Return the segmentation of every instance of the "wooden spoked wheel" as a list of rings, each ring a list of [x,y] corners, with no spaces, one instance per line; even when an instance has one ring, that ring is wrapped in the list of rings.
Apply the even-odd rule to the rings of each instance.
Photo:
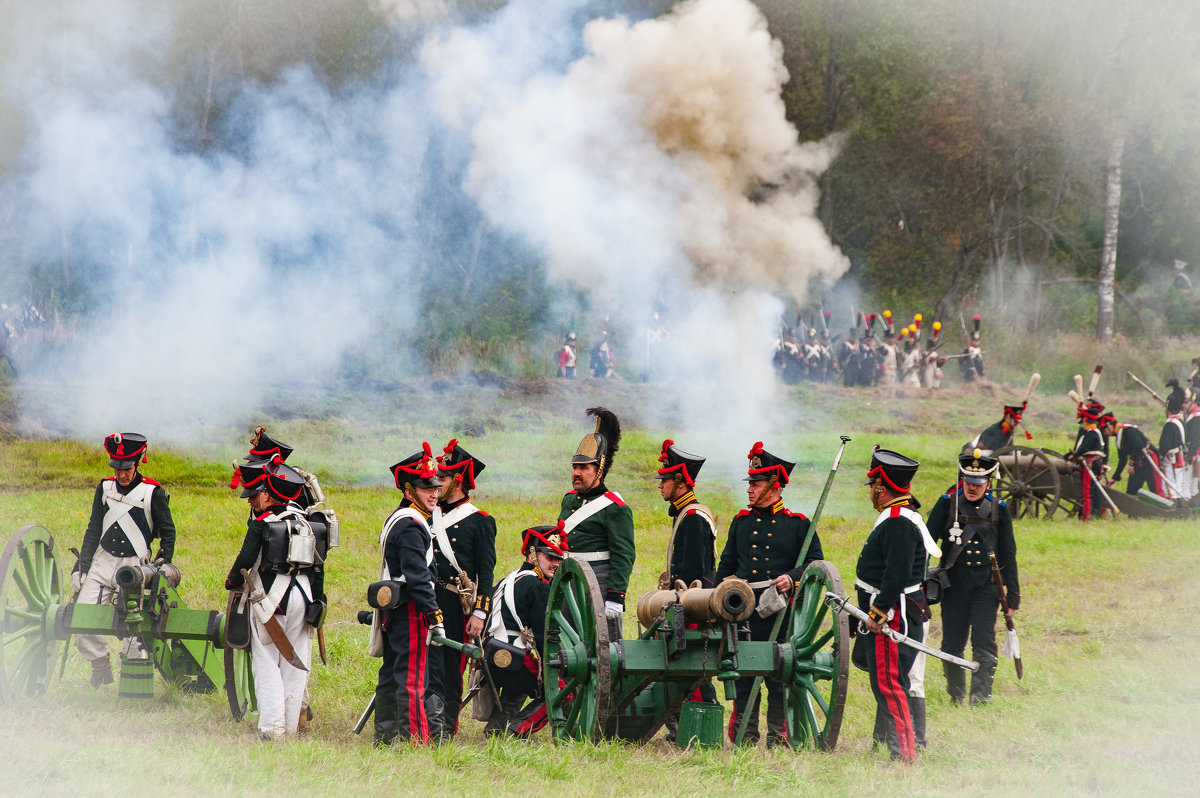
[[[607,724],[612,685],[608,627],[599,586],[591,568],[587,563],[567,558],[560,565],[551,584],[547,608],[543,669],[546,710],[554,740],[599,740]]]
[[[786,638],[793,648],[793,664],[790,678],[785,683],[786,719],[789,745],[795,748],[833,750],[840,732],[849,678],[849,628],[846,614],[833,611],[824,600],[827,590],[844,596],[840,574],[831,562],[820,560],[810,563],[796,587],[797,592],[786,630]]]
[[[999,464],[994,481],[993,489],[996,496],[1007,503],[1010,513],[1014,519],[1027,519],[1050,518],[1059,507],[1062,490],[1061,478],[1056,464],[1045,451],[1023,446],[1010,446],[995,451]]]
[[[44,527],[33,525],[20,527],[9,541],[0,560],[0,693],[0,700],[9,701],[19,696],[43,694],[51,677],[59,646],[52,633],[54,620],[48,611],[64,602],[53,538]]]

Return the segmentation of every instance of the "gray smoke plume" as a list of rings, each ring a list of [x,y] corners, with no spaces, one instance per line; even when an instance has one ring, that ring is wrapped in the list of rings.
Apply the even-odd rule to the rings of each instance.
[[[696,417],[721,407],[725,415],[769,398],[771,349],[784,297],[802,301],[811,279],[835,280],[849,265],[816,222],[816,179],[836,154],[836,141],[802,144],[785,117],[779,88],[788,78],[762,16],[748,0],[695,0],[656,20],[592,19],[587,1],[547,4],[521,0],[452,27],[453,5],[433,2],[379,4],[393,18],[391,62],[373,80],[336,79],[318,69],[312,53],[335,15],[319,3],[300,3],[286,15],[248,14],[234,24],[215,21],[189,4],[116,1],[78,6],[12,3],[0,76],[0,114],[21,132],[0,186],[0,221],[13,285],[29,283],[33,268],[75,269],[96,303],[60,356],[37,366],[21,386],[23,400],[51,430],[95,436],[134,418],[161,438],[190,439],[238,417],[280,383],[340,374],[346,358],[368,346],[402,340],[418,313],[423,275],[440,266],[434,239],[462,239],[454,214],[429,219],[428,197],[447,198],[542,259],[554,285],[582,288],[636,347],[654,310],[666,309],[679,371],[712,382]],[[435,146],[444,167],[431,171],[429,154]],[[747,400],[747,384],[763,387]]]

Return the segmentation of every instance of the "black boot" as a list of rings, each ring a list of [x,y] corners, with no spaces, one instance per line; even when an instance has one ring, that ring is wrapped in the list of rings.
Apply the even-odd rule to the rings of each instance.
[[[980,668],[972,675],[970,693],[970,705],[990,702],[994,677],[997,665],[996,659],[983,657],[980,661]]]
[[[779,746],[787,747],[788,742],[785,711],[781,701],[768,701],[767,722],[767,744],[768,748]]]
[[[677,712],[668,716],[664,724],[666,729],[665,740],[669,743],[674,743],[677,738],[679,719],[679,713]]]
[[[919,697],[909,696],[908,701],[914,732],[916,748],[920,751],[924,751],[926,747],[926,711],[925,698]]]
[[[880,746],[886,744],[887,740],[888,717],[882,708],[877,704],[876,709],[874,726],[872,736],[873,742],[872,749],[875,750]]]
[[[948,662],[943,662],[943,668],[946,680],[947,692],[954,704],[961,705],[966,697],[966,685],[964,669]]]
[[[398,732],[397,716],[398,708],[394,693],[390,700],[382,700],[378,691],[376,697],[376,706],[374,716],[375,729],[373,742],[376,747],[389,746],[395,742]]]
[[[452,736],[446,722],[444,700],[436,694],[428,694],[424,700],[425,708],[431,741],[436,744],[447,742]]]

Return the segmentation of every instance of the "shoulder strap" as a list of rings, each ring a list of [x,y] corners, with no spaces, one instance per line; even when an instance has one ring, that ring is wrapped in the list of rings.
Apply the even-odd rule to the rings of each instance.
[[[670,575],[673,551],[678,530],[686,516],[691,512],[701,516],[708,524],[714,541],[716,537],[715,518],[710,508],[697,502],[693,502],[678,513],[673,524],[666,555],[666,571]]]
[[[449,522],[442,514],[440,507],[435,507],[431,519],[431,527],[433,536],[438,548],[456,572],[462,572],[446,533],[446,527]],[[451,512],[453,517],[461,507]]]
[[[614,504],[614,500],[607,494],[587,501],[583,505],[572,513],[564,522],[564,531],[569,533],[581,523],[610,505]]]

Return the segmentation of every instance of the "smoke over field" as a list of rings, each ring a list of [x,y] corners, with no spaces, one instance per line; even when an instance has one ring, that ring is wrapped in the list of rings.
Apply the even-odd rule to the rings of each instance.
[[[7,145],[0,175],[0,275],[19,291],[48,279],[76,293],[56,299],[87,307],[65,344],[22,369],[21,400],[41,431],[92,436],[131,424],[183,441],[241,417],[281,384],[346,378],[348,361],[372,352],[375,367],[398,371],[419,362],[404,349],[420,333],[420,308],[461,284],[466,306],[499,276],[536,262],[557,300],[551,310],[565,318],[580,295],[630,341],[640,341],[653,312],[663,311],[676,343],[676,372],[711,380],[708,401],[736,410],[747,381],[764,380],[783,296],[800,301],[813,278],[834,279],[849,267],[815,220],[815,180],[836,155],[836,142],[802,143],[783,115],[781,48],[748,0],[695,0],[658,19],[601,17],[590,2],[516,3],[455,17],[456,3],[262,3],[235,13],[187,4],[112,0],[83,6],[22,2],[6,5],[0,65],[0,106]]]

